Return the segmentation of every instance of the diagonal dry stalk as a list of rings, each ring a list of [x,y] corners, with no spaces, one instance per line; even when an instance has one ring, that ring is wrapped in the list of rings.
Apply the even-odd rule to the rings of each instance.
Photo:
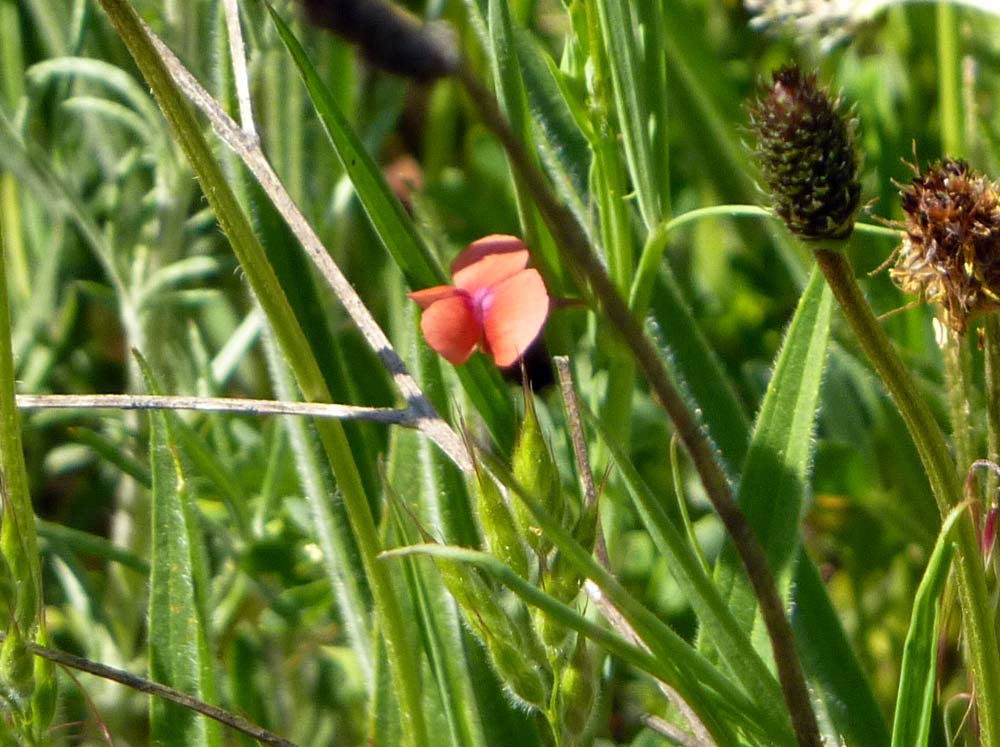
[[[412,426],[430,438],[462,470],[468,472],[472,467],[468,454],[458,434],[438,414],[370,312],[335,262],[287,191],[264,153],[255,130],[233,120],[164,43],[144,23],[144,29],[173,80],[185,97],[206,116],[216,134],[245,164],[285,221],[370,347],[384,363],[412,415]],[[236,65],[236,76],[245,80],[236,87],[246,87],[246,65]],[[243,117],[253,120],[248,103],[242,110]],[[243,59],[242,49],[234,50],[233,57]]]

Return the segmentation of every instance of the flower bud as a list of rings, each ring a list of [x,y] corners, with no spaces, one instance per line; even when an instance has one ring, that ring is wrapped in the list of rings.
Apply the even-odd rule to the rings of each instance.
[[[541,503],[543,507],[554,520],[561,520],[565,509],[558,470],[548,445],[542,433],[531,393],[526,389],[524,418],[512,459],[512,472],[514,477],[530,496]],[[546,555],[551,548],[551,541],[543,536],[530,511],[522,501],[516,501],[513,507],[515,516],[530,547],[540,555]]]
[[[564,735],[574,739],[582,734],[592,715],[597,693],[597,675],[592,654],[583,636],[578,635],[573,653],[560,678],[559,685],[561,725]]]
[[[527,579],[529,575],[529,561],[527,549],[523,538],[517,528],[509,506],[491,476],[476,461],[475,466],[478,494],[478,510],[479,522],[491,554],[514,570],[521,577]]]
[[[27,649],[23,638],[16,623],[8,629],[6,638],[0,648],[0,687],[3,691],[4,699],[16,705],[24,714],[27,710],[28,703],[34,689],[34,657]]]
[[[860,184],[858,180],[858,161],[854,133],[856,122],[842,113],[840,99],[831,99],[828,92],[817,87],[815,75],[804,75],[797,66],[786,66],[773,73],[773,84],[764,95],[748,107],[752,131],[756,140],[755,156],[759,162],[764,182],[772,198],[774,212],[783,219],[793,233],[805,239],[844,239],[851,233],[860,200]]]

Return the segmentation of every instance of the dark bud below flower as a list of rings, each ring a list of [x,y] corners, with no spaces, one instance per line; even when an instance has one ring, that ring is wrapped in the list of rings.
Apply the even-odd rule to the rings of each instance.
[[[786,66],[773,73],[773,85],[758,99],[748,106],[752,131],[756,141],[755,155],[759,163],[765,185],[772,198],[774,212],[783,219],[793,233],[805,239],[844,239],[851,233],[860,201],[860,184],[858,178],[858,158],[854,140],[855,121],[842,111],[840,99],[831,99],[828,92],[817,87],[815,75],[804,75],[797,66]]]

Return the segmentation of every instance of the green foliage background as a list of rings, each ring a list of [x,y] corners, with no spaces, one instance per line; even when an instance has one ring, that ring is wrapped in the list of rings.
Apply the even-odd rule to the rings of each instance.
[[[41,539],[46,611],[53,646],[156,678],[158,649],[185,666],[179,681],[301,745],[401,744],[397,710],[368,582],[343,500],[312,425],[294,418],[53,410],[23,412],[25,454]],[[512,69],[524,83],[523,122],[510,118],[600,246],[614,281],[627,294],[644,244],[663,221],[719,203],[762,203],[746,153],[743,102],[777,65],[796,59],[857,107],[865,198],[876,216],[900,218],[894,181],[908,181],[911,167],[942,156],[940,33],[953,34],[962,81],[965,157],[988,174],[1000,176],[1000,16],[959,9],[949,30],[932,4],[897,4],[829,50],[798,32],[755,30],[740,4],[721,0],[607,2],[591,29],[578,25],[585,3],[517,0],[507,5],[516,36],[504,46],[488,3],[430,1],[410,10],[452,23],[478,77],[493,83],[492,60],[518,54],[496,78],[509,110]],[[6,251],[17,389],[21,393],[146,392],[295,399],[299,393],[226,239],[142,77],[98,5],[82,0],[0,0],[0,221]],[[879,709],[891,724],[913,599],[942,523],[903,422],[835,312],[814,427],[799,426],[811,446],[800,540],[816,565]],[[555,295],[579,295],[527,195],[512,181],[503,151],[452,80],[418,86],[372,69],[338,38],[304,24],[298,6],[277,5],[368,153],[387,171],[416,158],[420,184],[406,199],[416,232],[443,268],[469,242],[488,233],[516,233],[534,241]],[[480,358],[460,377],[423,346],[405,274],[379,239],[262,4],[241,4],[258,130],[266,152],[289,192],[442,413],[510,455],[520,395]],[[696,613],[629,497],[629,468],[659,497],[670,522],[683,529],[674,489],[682,491],[697,538],[711,564],[723,553],[723,531],[683,457],[672,465],[669,425],[612,333],[583,307],[554,311],[546,336],[550,352],[570,355],[583,401],[598,414],[617,455],[590,431],[594,471],[609,475],[601,499],[612,569],[630,593],[684,638],[698,640]],[[661,283],[673,283],[736,395],[737,425],[716,440],[740,472],[748,424],[760,410],[786,327],[806,286],[811,258],[767,219],[715,215],[666,232],[664,259],[673,277],[652,287],[652,328],[675,353],[684,334]],[[512,706],[428,561],[385,562],[408,623],[406,637],[423,680],[428,731],[460,744],[545,744],[541,722]],[[251,176],[203,127],[265,250],[336,403],[398,405],[391,379],[323,284]],[[385,485],[409,502],[439,541],[478,547],[472,496],[458,473],[420,435],[387,425],[346,423],[350,452],[385,547],[417,541],[405,519],[390,522]],[[137,1],[133,6],[211,93],[237,112],[222,6],[208,0]],[[102,744],[101,723],[119,744],[151,744],[148,699],[103,680],[61,675],[53,744]],[[676,716],[649,678],[611,657],[599,668],[600,694],[584,743],[663,744],[643,723],[644,714]],[[926,306],[884,320],[928,401],[945,420],[940,357]],[[157,543],[196,590],[177,614],[199,631],[193,636],[160,626],[147,593],[160,565]],[[568,493],[575,493],[576,475],[561,402],[554,387],[540,393],[539,412]],[[948,644],[938,674],[945,705],[966,687],[954,615],[943,615]],[[865,233],[850,248],[859,275],[880,266],[895,239]],[[907,304],[883,271],[861,281],[878,313]],[[249,740],[175,722],[171,744],[250,744]],[[977,456],[986,456],[983,381],[978,376],[969,402]],[[961,707],[935,709],[931,744],[946,744]],[[588,48],[628,49],[640,50],[630,69],[626,56],[587,65]],[[162,511],[186,536],[152,531]],[[699,381],[681,384],[699,408]],[[643,134],[643,107],[658,127]]]

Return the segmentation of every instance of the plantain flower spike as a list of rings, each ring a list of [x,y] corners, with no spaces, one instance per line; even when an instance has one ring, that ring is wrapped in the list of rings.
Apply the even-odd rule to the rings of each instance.
[[[946,159],[931,164],[924,174],[914,167],[916,175],[909,185],[901,186],[900,193],[906,220],[898,225],[905,233],[890,275],[901,290],[942,306],[943,321],[957,333],[964,333],[971,318],[1000,309],[1000,186],[959,160]]]
[[[783,219],[793,233],[805,239],[845,239],[851,234],[860,201],[859,165],[855,139],[856,121],[842,110],[840,98],[832,99],[827,91],[818,87],[815,75],[806,75],[796,66],[786,66],[774,72],[772,85],[748,109],[756,146],[754,153],[760,165],[764,183],[772,199],[774,212]]]

